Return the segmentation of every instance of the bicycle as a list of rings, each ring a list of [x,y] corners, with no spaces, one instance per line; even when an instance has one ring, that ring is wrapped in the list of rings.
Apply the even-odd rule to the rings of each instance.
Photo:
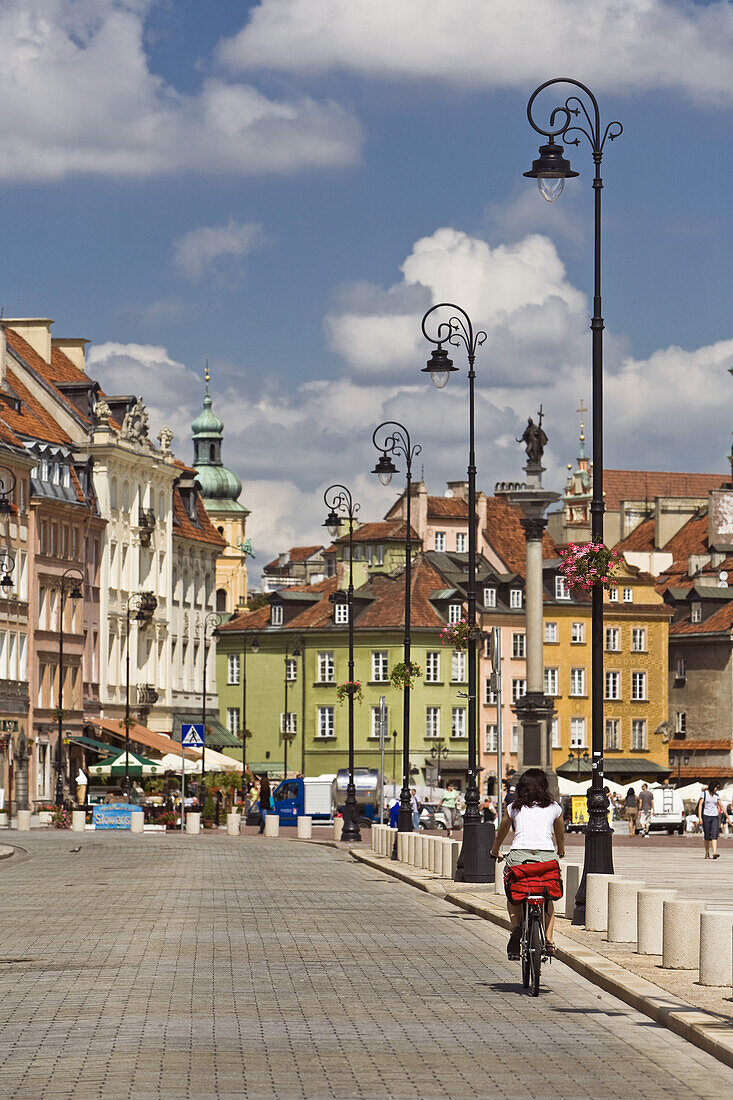
[[[541,895],[534,895],[524,899],[522,917],[522,933],[520,953],[523,987],[531,989],[532,996],[539,996],[541,968],[543,959],[550,962],[551,958],[546,949],[545,920],[545,897]]]

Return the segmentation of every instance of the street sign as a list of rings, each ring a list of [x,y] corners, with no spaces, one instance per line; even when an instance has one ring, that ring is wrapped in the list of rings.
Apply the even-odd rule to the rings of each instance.
[[[204,746],[204,724],[190,724],[181,727],[181,742],[182,746],[192,748],[199,748]]]

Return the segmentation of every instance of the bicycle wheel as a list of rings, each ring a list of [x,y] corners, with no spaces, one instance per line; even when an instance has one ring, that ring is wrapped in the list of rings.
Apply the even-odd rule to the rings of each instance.
[[[521,957],[523,986],[528,989],[530,982],[529,939],[529,923],[526,902],[524,908],[522,924],[522,933],[520,953]]]
[[[540,927],[540,916],[535,913],[531,921],[530,930],[530,936],[528,948],[531,989],[532,995],[536,997],[539,993],[540,981],[542,946],[542,935]]]

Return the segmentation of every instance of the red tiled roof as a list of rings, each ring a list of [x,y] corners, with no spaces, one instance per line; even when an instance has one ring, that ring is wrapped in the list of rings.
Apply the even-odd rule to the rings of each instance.
[[[263,572],[268,572],[277,569],[286,571],[291,562],[305,561],[314,554],[323,549],[320,545],[309,546],[293,547],[288,551],[288,560],[281,566],[279,557],[274,559],[263,568]]]
[[[406,535],[406,521],[379,521],[366,523],[353,533],[353,541],[370,541],[393,540],[404,542]],[[336,539],[336,543],[348,543],[349,535],[345,534]],[[411,538],[416,542],[420,541],[417,532],[411,527]]]
[[[54,381],[89,381],[89,376],[82,370],[75,365],[61,349],[52,344],[51,357],[51,365]]]
[[[616,544],[616,548],[622,552],[652,552],[655,548],[655,521],[652,517],[638,524],[630,534]]]
[[[428,518],[463,518],[468,519],[468,506],[467,501],[459,497],[450,497],[428,496]]]
[[[47,382],[53,385],[56,381],[61,380],[53,363],[53,351],[52,355],[52,364],[46,363],[38,353],[13,329],[6,327],[4,331],[8,345],[35,371]],[[90,420],[78,411],[75,405],[54,386],[56,396],[58,401],[77,417],[88,424]],[[87,378],[74,367],[75,373],[74,381],[81,376]],[[74,366],[68,360],[70,368]]]
[[[6,380],[9,386],[20,399],[21,403],[20,411],[16,411],[8,402],[0,402],[0,417],[8,427],[19,434],[49,442],[69,444],[71,440],[67,433],[61,428],[43,406],[29,391],[9,366],[6,370]]]
[[[404,626],[405,575],[402,569],[397,576],[375,575],[369,587],[376,598],[357,619],[358,626],[391,628]],[[411,573],[411,628],[441,628],[445,622],[430,601],[430,593],[445,586],[445,581],[439,572],[422,557],[415,559]]]
[[[684,765],[679,768],[679,774],[681,778],[700,779],[727,778],[733,777],[733,767],[720,767],[710,766],[698,767],[693,765],[685,766]]]
[[[701,634],[709,634],[730,632],[733,627],[733,601],[730,601],[702,622],[691,622],[689,617],[683,619],[670,625],[669,631],[670,635]]]
[[[667,747],[671,751],[727,751],[733,748],[733,742],[731,739],[725,740],[705,740],[683,739],[674,739],[669,742]]]
[[[247,610],[236,615],[218,628],[220,633],[231,631],[246,630],[260,630],[269,625],[270,619],[270,605],[266,604],[253,611]]]
[[[526,544],[525,533],[521,523],[522,513],[518,506],[510,504],[502,496],[487,497],[487,527],[483,533],[487,542],[505,563],[509,570],[523,576],[526,568]],[[557,546],[546,531],[543,536],[543,557],[552,558],[557,556]]]
[[[730,482],[730,475],[651,471],[625,470],[612,470],[604,469],[603,482],[605,506],[607,510],[618,510],[623,500],[647,500],[652,501],[657,497],[677,497],[707,498],[709,491]]]
[[[179,537],[220,546],[226,545],[226,541],[219,533],[211,521],[199,495],[196,496],[197,517],[199,526],[193,523],[185,508],[178,488],[174,486],[173,493],[173,512],[175,521],[174,534]]]
[[[173,752],[180,756],[182,750],[180,742],[175,741],[165,733],[151,730],[134,721],[130,727],[130,739],[153,749],[163,755]],[[103,718],[93,718],[90,723],[102,731],[121,737],[124,741],[124,727],[121,721]],[[201,758],[201,753],[191,749],[183,748],[186,758],[196,761]]]

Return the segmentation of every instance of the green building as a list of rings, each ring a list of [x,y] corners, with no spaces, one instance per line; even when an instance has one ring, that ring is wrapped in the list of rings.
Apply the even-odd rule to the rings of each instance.
[[[348,564],[339,563],[338,574],[310,587],[294,587],[272,593],[267,606],[237,615],[221,627],[217,647],[217,678],[221,720],[233,733],[241,734],[243,704],[246,693],[247,765],[255,772],[266,771],[276,778],[284,773],[287,746],[287,772],[311,775],[334,773],[348,764],[348,702],[338,703],[337,686],[348,679],[348,608],[329,599],[343,583]],[[437,750],[441,750],[440,773],[443,782],[452,777],[463,786],[467,767],[467,669],[465,652],[455,653],[441,644],[439,633],[448,620],[464,608],[461,595],[422,554],[412,563],[412,659],[422,670],[411,691],[411,762],[416,783],[437,782]],[[403,659],[404,606],[404,569],[389,575],[377,571],[367,578],[364,560],[355,569],[354,616],[355,679],[361,682],[364,700],[355,703],[355,767],[380,767],[380,700],[384,696],[387,712],[385,778],[401,780],[402,711],[403,694],[389,683],[389,671]]]

